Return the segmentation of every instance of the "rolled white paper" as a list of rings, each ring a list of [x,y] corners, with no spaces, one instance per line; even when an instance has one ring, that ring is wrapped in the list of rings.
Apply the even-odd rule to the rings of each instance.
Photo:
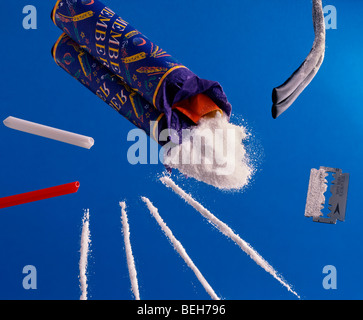
[[[90,149],[94,144],[94,139],[90,137],[66,131],[43,125],[20,119],[10,116],[3,121],[4,125],[10,128],[24,132],[36,135],[55,140],[63,142],[85,148]]]

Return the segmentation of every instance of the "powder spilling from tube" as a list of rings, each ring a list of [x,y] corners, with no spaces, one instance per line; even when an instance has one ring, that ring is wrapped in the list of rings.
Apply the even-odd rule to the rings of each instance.
[[[255,171],[253,166],[250,161],[243,143],[248,137],[245,128],[242,126],[235,125],[229,122],[227,117],[218,112],[212,117],[206,117],[201,119],[198,124],[189,131],[185,130],[182,139],[182,143],[171,148],[165,148],[164,153],[164,164],[170,168],[177,169],[186,176],[202,181],[219,189],[228,190],[240,190],[248,184]]]

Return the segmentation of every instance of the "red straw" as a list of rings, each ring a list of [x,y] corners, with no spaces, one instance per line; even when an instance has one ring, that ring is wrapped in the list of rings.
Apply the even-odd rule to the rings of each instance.
[[[77,192],[80,185],[79,181],[70,183],[49,188],[39,190],[21,194],[11,196],[2,198],[0,198],[0,209],[23,204],[60,196]]]

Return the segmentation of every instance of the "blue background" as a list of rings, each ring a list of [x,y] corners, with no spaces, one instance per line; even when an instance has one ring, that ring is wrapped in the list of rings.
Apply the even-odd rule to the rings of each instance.
[[[318,75],[290,109],[275,121],[271,116],[271,90],[283,82],[301,63],[309,52],[314,38],[311,17],[311,1],[231,1],[201,0],[167,1],[133,1],[103,0],[107,5],[198,75],[221,83],[233,107],[232,121],[239,122],[242,118],[253,135],[247,146],[254,151],[258,171],[248,188],[238,193],[224,192],[194,180],[174,177],[177,182],[257,250],[290,283],[303,299],[359,299],[363,298],[362,245],[363,218],[359,194],[362,182],[363,55],[361,14],[363,3],[356,1],[331,0],[323,5],[336,5],[338,12],[338,30],[327,30],[326,58]],[[80,299],[78,271],[82,210],[89,207],[92,244],[88,277],[89,299],[132,299],[121,230],[119,200],[127,202],[132,244],[138,275],[141,299],[210,299],[192,272],[174,250],[139,197],[149,197],[197,266],[218,295],[224,299],[296,299],[271,276],[259,267],[231,241],[215,229],[194,210],[159,182],[158,177],[164,170],[162,165],[129,165],[126,155],[131,143],[126,140],[127,134],[134,127],[55,64],[50,54],[51,48],[62,32],[50,21],[50,13],[55,1],[0,1],[1,23],[0,119],[12,116],[91,136],[95,139],[94,148],[88,150],[12,130],[0,124],[0,196],[6,196],[79,180],[82,186],[76,194],[0,210],[0,299]],[[310,170],[320,166],[338,167],[351,174],[346,221],[331,225],[315,223],[303,216]],[[30,3],[38,9],[38,30],[24,30],[22,8]],[[37,270],[37,290],[24,290],[22,268],[33,264]],[[332,264],[337,268],[337,290],[323,289],[323,267]]]

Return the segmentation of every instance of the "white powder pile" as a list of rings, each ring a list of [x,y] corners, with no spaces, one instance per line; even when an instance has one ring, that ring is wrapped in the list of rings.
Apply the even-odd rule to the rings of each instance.
[[[228,120],[227,116],[216,113],[214,117],[206,117],[201,119],[197,125],[190,130],[183,130],[182,140],[181,144],[165,150],[163,163],[172,169],[177,169],[183,174],[201,181],[220,189],[229,190],[239,190],[248,184],[254,172],[253,166],[249,162],[243,142],[248,136],[244,127],[232,124]]]
[[[323,169],[318,170],[313,168],[311,170],[307,198],[305,210],[305,217],[315,217],[317,218],[323,215],[321,211],[324,207],[325,202],[325,198],[324,194],[327,190],[327,182],[326,178],[329,174]]]

